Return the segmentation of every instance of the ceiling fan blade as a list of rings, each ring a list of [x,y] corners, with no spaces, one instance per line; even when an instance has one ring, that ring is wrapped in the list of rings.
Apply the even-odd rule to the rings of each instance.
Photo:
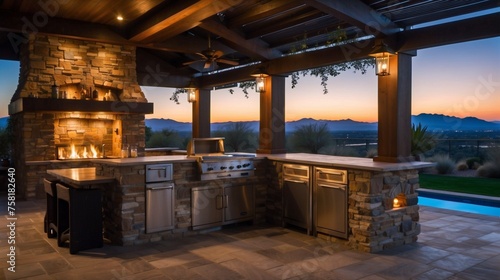
[[[212,55],[214,58],[219,58],[223,56],[224,54],[225,53],[219,50],[215,51],[214,51]]]
[[[205,60],[209,59],[208,58],[204,53],[195,53],[200,56]]]
[[[230,65],[235,66],[239,65],[239,63],[235,61],[226,59],[222,59],[220,58],[216,60],[218,61],[216,62],[218,62]]]
[[[183,66],[190,65],[195,63],[205,61],[203,60],[193,60],[195,61],[191,61],[182,63]]]

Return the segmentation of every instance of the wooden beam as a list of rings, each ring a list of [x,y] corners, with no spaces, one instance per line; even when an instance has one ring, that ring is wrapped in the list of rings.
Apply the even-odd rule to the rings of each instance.
[[[266,43],[259,39],[255,39],[247,40],[240,35],[236,32],[229,29],[222,24],[214,20],[206,20],[201,23],[199,27],[204,29],[223,38],[228,46],[246,55],[251,58],[256,58],[268,60],[281,56],[281,52],[268,48]]]
[[[187,1],[174,1],[174,5],[160,11],[153,15],[148,15],[148,19],[143,23],[133,27],[131,31],[130,41],[148,43],[162,41],[173,37],[197,26],[203,20],[227,9],[234,5],[239,4],[242,0],[200,0],[196,1],[192,0]]]
[[[9,40],[14,39],[16,43],[33,33],[43,34],[63,37],[77,39],[127,45],[132,44],[120,34],[106,25],[66,19],[54,17],[50,17],[44,25],[36,25],[28,19],[34,18],[32,15],[13,12],[12,11],[0,10],[0,31],[13,32],[8,34]]]
[[[286,11],[295,7],[303,5],[295,0],[282,0],[278,1],[260,1],[261,3],[257,6],[255,8],[251,9],[244,13],[237,16],[237,17],[230,19],[228,25],[230,29],[241,29],[242,25],[257,21],[264,18]]]
[[[337,18],[343,20],[356,26],[365,32],[377,36],[378,34],[391,35],[401,30],[400,27],[391,21],[391,20],[372,9],[369,6],[358,0],[351,0],[347,1],[341,0],[305,0],[306,4],[324,12],[328,13]]]
[[[439,46],[451,44],[500,36],[500,12],[482,16],[428,27],[409,30],[400,33],[398,37],[400,44],[398,48],[400,51],[415,50]]]
[[[489,15],[438,25],[413,30],[403,31],[388,37],[388,40],[397,42],[397,47],[395,50],[401,52],[407,52],[425,48],[434,47],[461,42],[476,40],[500,36],[500,13],[495,13]],[[350,44],[293,55],[281,57],[265,63],[269,74],[280,75],[291,73],[297,71],[330,65],[358,59],[368,58],[376,40],[369,39]],[[202,86],[208,87],[248,80],[248,78],[257,65],[250,67],[244,67],[230,71],[223,72],[208,76],[201,76],[199,82]]]

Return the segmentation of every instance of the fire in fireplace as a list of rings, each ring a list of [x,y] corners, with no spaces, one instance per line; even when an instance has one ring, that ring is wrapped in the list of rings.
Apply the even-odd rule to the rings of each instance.
[[[93,144],[83,145],[78,145],[72,144],[70,145],[60,145],[56,146],[56,156],[58,160],[75,159],[83,159],[98,158],[102,158],[104,153],[104,144],[99,148]]]

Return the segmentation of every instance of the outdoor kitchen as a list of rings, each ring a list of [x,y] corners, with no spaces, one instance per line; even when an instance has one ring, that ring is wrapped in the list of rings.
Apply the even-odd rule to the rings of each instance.
[[[374,252],[416,241],[420,231],[416,189],[418,185],[418,169],[429,165],[416,162],[396,163],[376,162],[371,159],[346,158],[305,154],[280,154],[281,149],[267,149],[265,144],[257,154],[224,152],[224,138],[201,137],[192,139],[183,155],[146,156],[144,145],[144,117],[154,109],[146,100],[136,82],[134,57],[135,49],[130,46],[119,46],[37,35],[23,49],[20,83],[9,107],[15,128],[22,137],[14,149],[20,186],[26,186],[19,193],[27,199],[44,197],[44,179],[55,180],[83,189],[96,188],[102,192],[103,226],[102,238],[114,245],[129,246],[212,231],[233,224],[268,224],[294,228],[300,232],[347,244],[357,250]],[[300,165],[308,171],[302,182],[286,181],[289,165]],[[89,170],[93,170],[94,181],[84,179]],[[313,172],[326,174],[324,180],[312,176]],[[327,181],[341,173],[340,181]],[[397,204],[392,203],[395,196],[401,201]]]

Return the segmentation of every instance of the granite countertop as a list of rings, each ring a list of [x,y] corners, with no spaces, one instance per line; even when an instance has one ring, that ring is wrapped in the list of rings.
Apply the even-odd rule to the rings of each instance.
[[[195,158],[189,158],[185,155],[167,155],[163,156],[153,156],[130,158],[103,159],[94,159],[90,161],[94,163],[105,164],[115,166],[139,165],[143,165],[160,163],[181,162],[195,162]]]
[[[258,159],[266,158],[270,160],[307,165],[312,165],[330,167],[346,168],[375,171],[394,171],[401,170],[420,169],[434,166],[434,163],[416,161],[410,162],[399,163],[377,162],[370,158],[350,157],[325,155],[302,153],[289,153],[285,154],[257,154],[255,158]],[[154,156],[131,158],[103,159],[96,159],[90,160],[94,163],[105,164],[114,166],[143,165],[161,163],[188,162],[195,162],[195,158],[190,158],[185,155],[167,155],[163,156]]]
[[[53,169],[47,170],[47,173],[54,176],[61,181],[72,185],[78,187],[90,187],[97,184],[104,184],[113,182],[116,178],[109,176],[96,175],[96,168],[92,167],[86,168],[75,168],[57,169]]]
[[[302,153],[288,153],[286,154],[271,154],[267,155],[267,159],[278,161],[301,164],[345,168],[365,170],[376,171],[394,171],[401,170],[420,169],[434,166],[434,163],[414,161],[412,162],[396,163],[380,162],[374,161],[370,158],[352,157],[337,156]]]

